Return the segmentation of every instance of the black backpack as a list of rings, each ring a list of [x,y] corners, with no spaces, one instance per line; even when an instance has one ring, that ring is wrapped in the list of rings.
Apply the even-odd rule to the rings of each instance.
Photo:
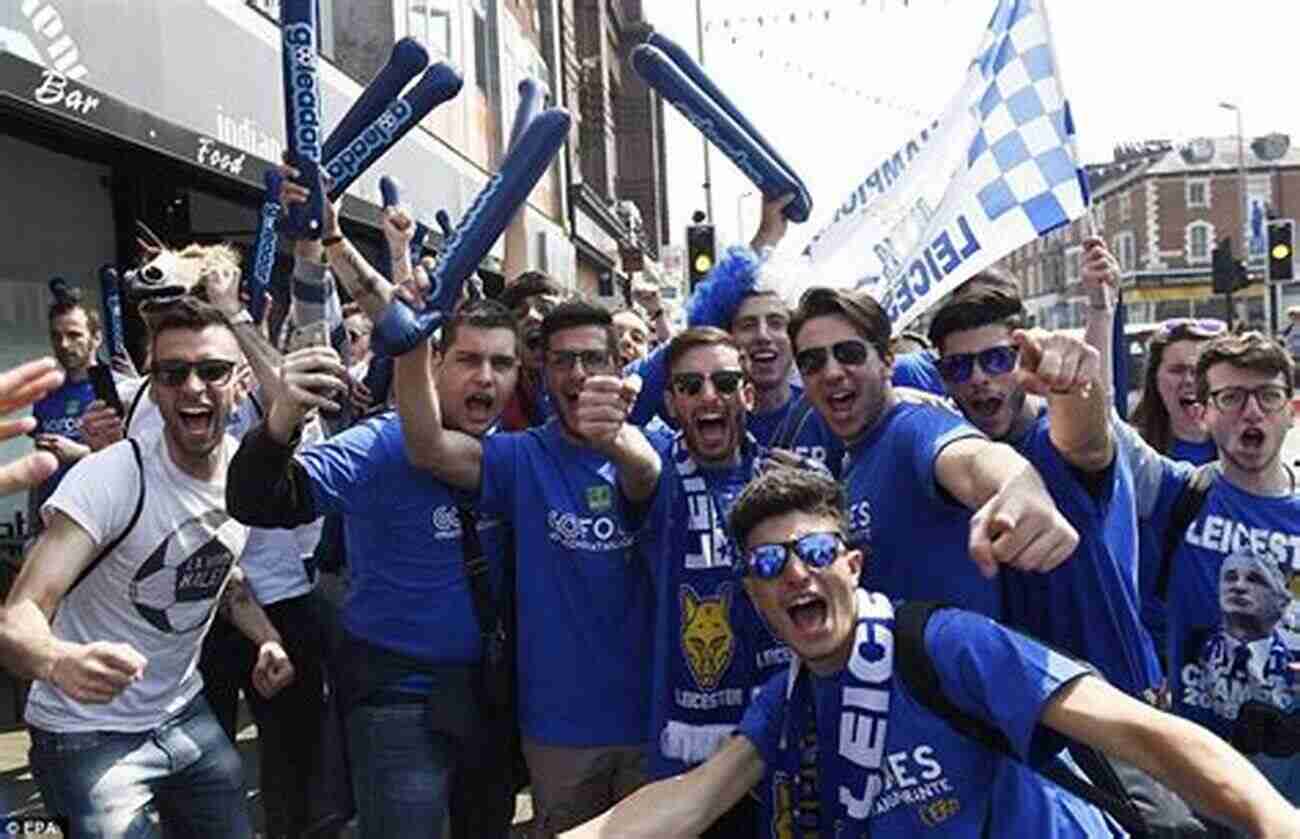
[[[954,704],[943,692],[937,671],[924,642],[925,627],[933,612],[950,606],[932,601],[905,601],[898,606],[895,617],[895,651],[894,668],[913,697],[963,735],[981,744],[991,751],[1022,763],[1004,733],[985,721],[968,715]],[[1173,807],[1161,806],[1158,819],[1173,822],[1173,827],[1152,824],[1138,806],[1108,760],[1096,749],[1071,740],[1069,752],[1089,778],[1081,777],[1057,759],[1035,768],[1038,773],[1111,816],[1135,839],[1155,839],[1165,837],[1204,836],[1204,829],[1179,802]]]

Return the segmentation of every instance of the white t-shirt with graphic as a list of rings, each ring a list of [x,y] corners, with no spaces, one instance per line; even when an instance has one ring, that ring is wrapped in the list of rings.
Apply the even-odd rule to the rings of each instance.
[[[107,704],[85,704],[72,699],[50,683],[34,682],[26,708],[27,723],[53,732],[150,730],[185,706],[203,687],[197,664],[202,642],[229,574],[245,545],[248,529],[225,513],[226,471],[238,444],[228,434],[223,442],[217,479],[202,482],[184,473],[173,463],[160,430],[136,436],[142,454],[145,501],[140,517],[119,545],[64,597],[53,617],[52,632],[59,639],[79,643],[104,641],[128,643],[148,660],[142,677]],[[47,523],[57,509],[86,531],[97,546],[105,546],[126,531],[138,501],[140,476],[129,441],[121,441],[80,461],[41,510]]]
[[[309,593],[314,587],[316,581],[308,575],[304,561],[312,556],[320,539],[323,518],[293,530],[252,528],[240,564],[256,602],[263,606]],[[161,413],[150,392],[140,395],[126,431],[128,436],[137,437],[142,434],[161,431],[164,422]],[[229,418],[226,431],[239,440],[262,419],[262,411],[252,398],[246,398],[236,405]],[[319,420],[313,419],[304,426],[301,445],[310,445],[324,437]],[[135,400],[140,386],[148,384],[149,379],[138,379],[119,386],[123,401],[128,407]]]

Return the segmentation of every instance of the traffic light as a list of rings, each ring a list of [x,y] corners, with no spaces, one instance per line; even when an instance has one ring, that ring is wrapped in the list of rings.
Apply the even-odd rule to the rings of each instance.
[[[1294,234],[1294,221],[1290,219],[1282,219],[1268,221],[1268,277],[1270,281],[1289,281],[1295,279],[1294,264],[1295,239]]]
[[[1212,252],[1212,276],[1214,293],[1223,294],[1230,293],[1246,286],[1247,282],[1245,266],[1241,261],[1234,258],[1232,250],[1232,240],[1229,236],[1220,240]]]
[[[686,235],[687,245],[687,266],[690,288],[693,291],[697,284],[708,276],[715,263],[715,230],[712,224],[697,223],[687,227]]]

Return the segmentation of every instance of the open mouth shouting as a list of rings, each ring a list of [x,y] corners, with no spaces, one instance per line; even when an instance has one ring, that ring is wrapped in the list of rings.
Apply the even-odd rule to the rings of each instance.
[[[1247,451],[1258,452],[1262,450],[1267,440],[1267,436],[1262,429],[1255,427],[1251,427],[1242,431],[1239,438],[1241,447]]]
[[[1198,400],[1195,395],[1190,394],[1179,394],[1177,408],[1180,420],[1185,424],[1197,424],[1203,419],[1204,407]]]
[[[827,395],[827,402],[832,420],[838,424],[851,422],[853,415],[853,408],[858,395],[856,389],[849,387],[841,387],[829,391]]]
[[[206,439],[212,434],[215,423],[215,412],[211,407],[199,406],[188,406],[186,407],[178,407],[177,411],[179,416],[182,429],[187,436],[198,439]]]
[[[694,417],[693,423],[697,437],[702,447],[708,450],[715,450],[726,445],[729,438],[729,429],[726,415],[722,412],[701,412]]]
[[[829,607],[825,598],[813,592],[802,592],[788,599],[785,605],[785,612],[795,632],[796,637],[805,641],[812,641],[828,630]]]
[[[995,394],[982,394],[968,400],[968,406],[973,418],[989,420],[996,416],[1005,403],[1005,397]]]
[[[494,410],[497,402],[491,392],[485,391],[479,391],[468,395],[465,400],[466,417],[470,420],[477,423],[490,423],[494,415]]]

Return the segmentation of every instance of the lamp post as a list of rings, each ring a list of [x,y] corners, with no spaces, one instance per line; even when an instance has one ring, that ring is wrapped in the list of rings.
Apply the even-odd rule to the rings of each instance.
[[[1240,107],[1233,103],[1219,102],[1219,108],[1235,112],[1236,118],[1237,132],[1239,188],[1241,195],[1238,209],[1240,214],[1239,225],[1241,236],[1242,252],[1247,280],[1249,279],[1250,258],[1249,211],[1249,203],[1244,146],[1244,137],[1242,113]],[[1271,292],[1266,283],[1265,294],[1266,308],[1266,327],[1271,319]],[[1228,317],[1229,327],[1233,323],[1232,300],[1230,293],[1228,299],[1229,310]]]
[[[744,199],[755,194],[753,190],[748,190],[739,194],[736,199],[736,219],[737,223],[736,238],[737,243],[744,243],[742,208],[742,203]]]
[[[703,187],[705,195],[705,201],[708,223],[714,223],[711,176],[710,171],[710,156],[709,141],[707,137],[702,137],[703,151],[704,182]],[[699,63],[701,67],[705,65],[702,10],[701,0],[696,0],[697,47],[699,58]]]

